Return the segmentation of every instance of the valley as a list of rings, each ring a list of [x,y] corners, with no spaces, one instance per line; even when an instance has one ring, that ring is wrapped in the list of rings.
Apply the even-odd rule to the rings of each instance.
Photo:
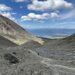
[[[75,34],[73,34],[70,36],[64,37],[66,38],[58,39],[50,39],[39,37],[34,36],[30,33],[28,32],[24,29],[12,21],[5,17],[1,15],[0,16],[0,75],[75,75]]]

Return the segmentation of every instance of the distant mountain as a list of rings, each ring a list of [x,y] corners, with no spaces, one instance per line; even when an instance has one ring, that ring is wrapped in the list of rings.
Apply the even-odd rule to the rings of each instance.
[[[13,42],[14,43],[18,44],[19,45],[23,44],[30,40],[36,41],[42,44],[43,42],[43,40],[34,36],[21,27],[17,24],[9,19],[1,15],[0,16],[0,35],[9,40]]]

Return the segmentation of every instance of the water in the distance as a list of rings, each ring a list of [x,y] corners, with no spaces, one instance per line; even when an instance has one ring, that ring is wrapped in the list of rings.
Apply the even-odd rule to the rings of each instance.
[[[32,34],[40,37],[44,37],[48,38],[53,37],[65,37],[70,35],[74,33],[75,33],[75,29],[28,29],[28,31],[32,33]]]

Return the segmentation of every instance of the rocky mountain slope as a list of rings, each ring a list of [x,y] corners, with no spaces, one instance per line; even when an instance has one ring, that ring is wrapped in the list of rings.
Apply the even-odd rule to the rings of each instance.
[[[25,49],[21,47],[19,48],[20,47],[16,47],[14,48],[6,48],[8,49],[3,48],[3,50],[1,47],[0,52],[0,75],[48,75],[54,73],[50,71],[52,71],[52,70],[44,64],[43,63],[43,62],[41,61],[46,60],[41,57],[37,55],[38,54],[29,49]]]
[[[1,36],[0,37],[0,48],[3,47],[14,47],[18,45],[5,38]]]
[[[30,41],[18,47],[22,47],[28,49],[34,49],[44,46],[39,43],[35,41]]]
[[[63,60],[64,60],[68,61],[66,60],[70,61],[69,60],[74,62],[75,58],[75,34],[72,35],[63,39],[57,40],[53,40],[48,43],[40,48],[36,49],[33,49],[33,51],[35,51],[41,56],[54,59]]]
[[[6,38],[11,41],[19,45],[23,44],[30,40],[36,41],[42,44],[43,44],[43,40],[40,38],[38,38],[34,36],[29,33],[24,29],[14,22],[5,17],[1,15],[0,16],[0,35],[4,37],[5,38]]]
[[[0,75],[75,75],[75,71],[74,64],[73,64],[70,62],[56,60],[49,58],[43,57],[39,55],[34,51],[33,51],[30,49],[26,49],[22,47],[12,47],[14,48],[9,47],[7,48],[0,48]]]

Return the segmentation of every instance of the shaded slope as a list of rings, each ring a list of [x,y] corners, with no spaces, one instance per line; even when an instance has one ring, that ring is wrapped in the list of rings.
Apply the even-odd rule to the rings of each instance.
[[[0,47],[13,47],[18,45],[14,43],[13,43],[7,39],[1,36],[0,37]]]
[[[64,61],[59,61],[46,58],[42,57],[37,55],[37,53],[29,49],[25,49],[21,47],[20,48],[16,47],[15,48],[11,48],[3,49],[5,48],[2,49],[1,47],[0,52],[0,74],[3,75],[75,75],[75,68],[70,67],[68,66],[64,66],[68,63],[62,62]],[[14,63],[11,61],[15,60],[14,61],[18,60],[18,62]]]
[[[36,51],[38,54],[39,52],[39,55],[50,58],[62,60],[67,60],[65,61],[70,60],[75,60],[75,34],[72,35],[66,38],[59,40],[50,41],[50,42],[40,48],[33,50]]]
[[[39,43],[35,41],[30,41],[20,46],[21,47],[23,47],[27,49],[35,49],[43,46]]]
[[[43,43],[42,39],[36,37],[32,35],[24,29],[14,22],[7,18],[1,15],[0,16],[0,35],[8,39],[9,40],[10,40],[15,43],[19,45],[23,44],[30,40],[33,40],[38,42],[42,44]]]
[[[34,51],[30,49],[25,49],[24,47],[20,47],[19,45],[19,47],[15,47],[11,48],[12,47],[6,48],[0,48],[0,74],[3,75],[75,75],[75,65],[73,61],[74,60],[73,58],[74,54],[71,55],[73,56],[66,56],[68,57],[64,56],[67,54],[67,51],[71,53],[71,51],[67,50],[68,51],[64,50],[58,50],[56,47],[56,50],[52,49],[50,49],[49,48],[50,46],[51,44],[55,44],[56,41],[56,44],[59,40],[54,41],[56,40],[52,41],[49,41],[51,42],[45,45],[46,47],[47,45],[48,49],[47,49],[43,46],[42,48],[43,48],[42,52],[43,51],[43,54],[41,51],[39,55]],[[38,45],[39,44],[33,41],[32,41],[28,43],[27,42],[27,47],[32,46],[32,48],[35,43],[35,47],[34,45],[35,48],[37,44]],[[52,57],[52,58],[52,59],[47,58],[46,57],[48,55],[50,55],[51,55],[51,57],[50,56],[48,56],[51,58]],[[54,59],[54,61],[52,56],[52,55],[54,56],[54,58],[58,58],[56,59]],[[39,47],[38,51],[41,50],[41,47],[40,49]],[[59,56],[61,60],[57,60],[59,59]],[[61,58],[65,59],[63,60],[63,62]],[[47,55],[46,54],[47,51],[48,53],[47,54]],[[48,50],[49,49],[49,51],[50,51],[49,53]],[[44,51],[45,51],[46,51],[45,53]],[[66,58],[63,58],[64,57]]]
[[[6,49],[2,48],[4,49],[0,49],[0,74],[3,75],[41,75],[42,73],[42,75],[46,74],[47,75],[52,73],[51,70],[52,69],[46,68],[46,66],[45,65],[41,63],[42,58],[41,57],[37,55],[38,54],[28,49],[25,49],[21,47],[20,48],[16,47],[14,48],[10,48]],[[16,59],[14,58],[19,59],[17,60],[20,62],[14,63],[11,62],[13,58],[14,61]],[[12,59],[10,58],[13,57]]]

